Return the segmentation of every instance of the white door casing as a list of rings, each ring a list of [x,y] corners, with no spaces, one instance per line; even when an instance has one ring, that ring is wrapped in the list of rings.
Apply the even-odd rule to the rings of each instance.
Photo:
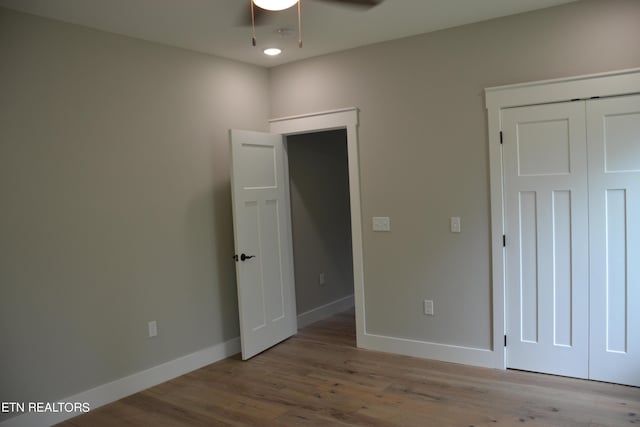
[[[595,100],[587,102],[587,133],[589,152],[589,171],[591,307],[590,378],[598,380],[640,386],[640,95]]]
[[[231,177],[234,232],[236,255],[236,269],[241,337],[242,358],[245,360],[284,340],[297,332],[293,271],[293,261],[288,186],[286,178],[282,136],[249,131],[231,130]],[[253,257],[241,260],[243,255]]]
[[[505,256],[507,288],[507,367],[584,378],[588,377],[589,312],[587,152],[585,130],[584,101],[556,104],[511,108],[502,110],[504,169],[505,222],[507,241]]]

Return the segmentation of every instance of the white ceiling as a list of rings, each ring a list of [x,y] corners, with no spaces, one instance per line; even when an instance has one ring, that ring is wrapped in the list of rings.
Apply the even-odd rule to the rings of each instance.
[[[249,0],[0,0],[0,6],[124,35],[220,56],[268,67],[350,48],[409,36],[571,2],[577,0],[386,0],[376,7],[365,11],[314,0],[302,0],[303,49],[297,47],[297,20],[295,8],[277,13],[268,24],[256,28],[258,48],[251,47],[251,28],[239,25],[243,13],[248,13]],[[283,54],[278,57],[266,57],[262,52],[263,48],[273,46],[283,48]],[[278,28],[294,29],[291,35],[283,37],[275,33]]]

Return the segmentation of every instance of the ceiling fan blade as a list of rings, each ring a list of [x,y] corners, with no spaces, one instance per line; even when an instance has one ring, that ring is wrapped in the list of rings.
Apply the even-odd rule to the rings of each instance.
[[[269,19],[271,13],[255,5],[254,6],[254,12],[255,26],[265,25]],[[248,4],[245,9],[244,7],[239,20],[238,21],[238,25],[243,26],[251,26],[252,22],[251,14],[251,10]]]
[[[321,1],[327,3],[332,3],[338,5],[349,7],[353,7],[363,9],[368,9],[377,6],[385,0],[316,0]]]

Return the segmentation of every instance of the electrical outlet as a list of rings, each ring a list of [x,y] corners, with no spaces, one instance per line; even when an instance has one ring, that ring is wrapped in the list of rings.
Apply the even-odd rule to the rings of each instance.
[[[157,328],[157,323],[154,319],[154,321],[149,321],[148,324],[148,335],[150,338],[153,337],[157,336],[158,333]]]
[[[326,283],[325,278],[325,274],[324,272],[320,272],[319,275],[318,282],[320,286],[324,286]]]
[[[433,316],[434,314],[434,305],[432,300],[424,300],[424,314],[427,315]]]

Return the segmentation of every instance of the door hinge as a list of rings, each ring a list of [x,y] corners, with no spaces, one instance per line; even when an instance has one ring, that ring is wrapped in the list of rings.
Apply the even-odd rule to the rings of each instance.
[[[500,131],[500,144],[503,144],[503,131]]]
[[[507,347],[507,335],[504,335],[504,347]]]
[[[503,247],[506,247],[506,235],[503,234]]]

